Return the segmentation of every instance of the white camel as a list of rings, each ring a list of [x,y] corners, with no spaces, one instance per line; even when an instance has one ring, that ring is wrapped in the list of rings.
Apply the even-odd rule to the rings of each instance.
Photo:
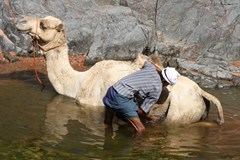
[[[40,48],[43,52],[46,58],[46,63],[48,75],[50,81],[58,93],[70,97],[77,99],[78,103],[94,108],[95,107],[103,106],[102,99],[109,87],[121,78],[138,70],[142,67],[145,60],[139,57],[133,62],[106,60],[97,63],[88,70],[84,72],[75,71],[71,66],[69,62],[67,41],[62,21],[57,18],[50,16],[43,18],[24,18],[20,20],[17,25],[18,30],[24,31],[36,39]],[[166,102],[162,105],[155,105],[149,114],[160,117],[165,115],[165,122],[174,123],[182,123],[186,124],[199,121],[202,118],[206,118],[209,108],[209,101],[212,102],[216,105],[218,113],[218,120],[219,124],[224,123],[223,110],[221,104],[217,98],[201,89],[196,83],[184,76],[179,76],[177,83],[173,86],[168,86],[170,93]]]

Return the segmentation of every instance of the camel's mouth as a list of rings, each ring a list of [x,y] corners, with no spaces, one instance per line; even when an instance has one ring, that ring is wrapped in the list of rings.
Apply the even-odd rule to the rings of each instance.
[[[17,30],[24,34],[27,34],[31,36],[37,38],[35,39],[40,39],[38,35],[34,33],[30,32],[32,31],[32,28],[30,27],[28,27],[27,22],[19,22],[16,26]]]
[[[30,30],[22,30],[18,29],[18,31],[21,31],[19,32],[23,34],[27,34],[31,35],[30,32]]]
[[[36,39],[40,40],[39,36],[34,33],[31,32],[31,29],[25,29],[25,30],[20,28],[19,29],[17,25],[17,30],[24,34],[27,34],[31,36],[31,37],[35,37]]]

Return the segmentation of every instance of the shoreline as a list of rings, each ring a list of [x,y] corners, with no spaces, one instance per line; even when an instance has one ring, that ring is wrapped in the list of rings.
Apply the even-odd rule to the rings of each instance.
[[[19,73],[30,72],[34,72],[34,58],[32,57],[27,57],[15,56],[14,58],[18,59],[18,60],[14,62],[10,62],[2,55],[4,54],[0,54],[0,77],[5,79],[6,78],[11,78],[12,76],[13,75],[19,72]],[[69,61],[71,65],[73,68],[74,69],[78,71],[85,71],[89,69],[91,67],[84,64],[85,60],[85,59],[84,55],[72,55],[70,56],[69,57]],[[46,66],[45,64],[45,60],[43,56],[39,57],[36,57],[35,59],[36,67],[36,71],[40,74],[48,75],[47,74]],[[21,79],[21,77],[18,78]]]

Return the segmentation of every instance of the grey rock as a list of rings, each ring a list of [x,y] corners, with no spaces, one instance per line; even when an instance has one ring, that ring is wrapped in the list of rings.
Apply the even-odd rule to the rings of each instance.
[[[230,61],[240,61],[240,0],[205,0],[201,1],[197,0],[176,0],[172,1],[160,0],[77,0],[31,0],[16,0],[10,2],[11,9],[17,18],[28,16],[37,16],[42,17],[50,15],[60,18],[64,22],[66,32],[69,42],[70,54],[83,54],[87,55],[89,61],[96,61],[104,59],[128,59],[133,57],[136,52],[144,52],[148,53],[158,52],[165,66],[169,65],[176,67],[184,74],[188,76],[201,85],[205,87],[213,87],[240,86],[240,77],[233,73],[239,72],[239,67],[235,67],[229,64]],[[8,36],[15,45],[12,49],[15,49],[19,55],[24,55],[32,52],[31,45],[31,38],[16,31],[13,18],[4,1],[0,5],[2,13],[0,16],[0,27]],[[2,42],[1,48],[9,48],[8,44]]]
[[[2,44],[1,48],[4,53],[9,53],[7,52],[15,51],[15,45],[11,42],[7,40],[2,36],[0,36],[0,43]]]

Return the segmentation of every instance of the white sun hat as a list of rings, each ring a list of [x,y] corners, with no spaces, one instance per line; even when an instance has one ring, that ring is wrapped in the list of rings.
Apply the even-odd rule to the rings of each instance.
[[[166,67],[168,68],[164,68],[161,73],[163,77],[170,85],[174,85],[176,83],[178,75],[179,77],[180,75],[176,70],[175,68],[171,67]]]

